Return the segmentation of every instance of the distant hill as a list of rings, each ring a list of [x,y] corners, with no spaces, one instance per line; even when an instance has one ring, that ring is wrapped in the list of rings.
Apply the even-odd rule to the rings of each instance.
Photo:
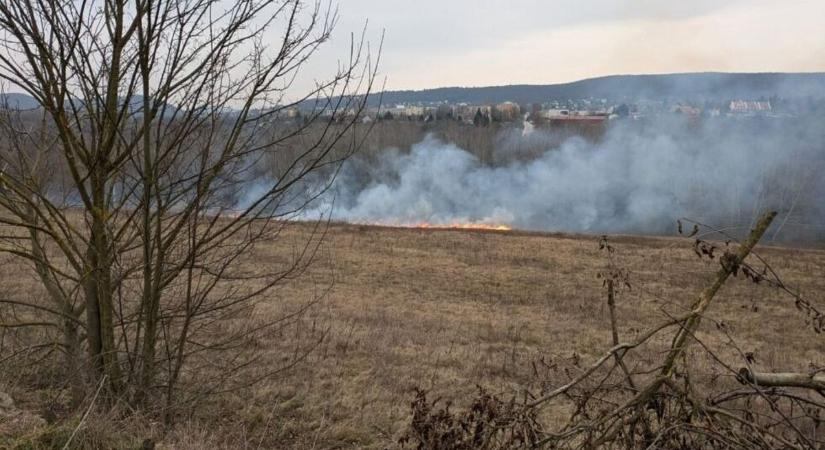
[[[614,100],[662,100],[666,99],[691,100],[722,100],[734,98],[753,99],[775,96],[786,98],[809,97],[825,97],[825,73],[687,73],[681,74],[647,75],[619,75],[602,77],[561,84],[537,85],[514,85],[483,87],[449,87],[416,91],[384,91],[381,101],[384,105],[403,103],[428,103],[444,101],[452,103],[493,103],[511,101],[524,104],[528,103],[593,97]]]
[[[681,74],[646,75],[618,75],[587,79],[569,83],[541,85],[513,85],[482,87],[448,87],[414,91],[388,91],[380,95],[373,95],[370,101],[374,106],[380,100],[383,105],[445,102],[454,103],[495,103],[510,101],[522,104],[560,100],[590,98],[604,98],[615,101],[662,100],[695,100],[759,99],[772,97],[793,98],[808,97],[825,98],[825,73],[685,73]],[[11,107],[25,109],[35,108],[39,105],[31,96],[18,93],[0,94],[0,104],[7,104]],[[306,105],[310,108],[312,102],[308,101]]]
[[[39,102],[29,95],[21,93],[6,93],[0,95],[0,108],[7,106],[11,109],[19,109],[23,110],[39,108]],[[133,111],[137,111],[141,109],[143,105],[143,96],[139,95],[133,95],[130,99],[129,107]],[[172,114],[177,108],[173,105],[168,105],[167,110],[164,114]],[[85,103],[80,99],[76,98],[74,104],[76,107],[80,107]],[[68,101],[66,106],[69,107]]]
[[[7,106],[12,109],[33,109],[38,107],[39,103],[32,97],[26,94],[18,93],[7,93],[3,94],[0,94],[0,106],[4,107]]]

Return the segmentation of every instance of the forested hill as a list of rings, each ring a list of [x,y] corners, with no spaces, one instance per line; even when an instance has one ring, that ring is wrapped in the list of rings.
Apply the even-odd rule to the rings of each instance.
[[[799,98],[804,97],[825,98],[825,73],[686,73],[658,75],[618,75],[587,79],[569,83],[541,85],[513,85],[482,87],[448,87],[414,91],[389,91],[371,96],[371,105],[380,103],[384,105],[447,102],[452,104],[465,102],[475,104],[511,101],[522,104],[539,103],[555,100],[580,99],[592,97],[617,101],[662,100],[724,101],[730,99],[756,99],[777,96],[783,98]],[[23,109],[35,108],[39,105],[31,96],[19,93],[0,94],[0,104]]]
[[[536,85],[514,85],[483,87],[449,87],[416,91],[392,91],[384,92],[380,102],[385,105],[404,103],[427,103],[445,101],[451,103],[496,103],[506,101],[526,103],[594,97],[616,100],[663,100],[667,99],[690,100],[720,100],[736,98],[749,99],[776,96],[785,98],[808,97],[825,97],[825,73],[688,73],[684,74],[649,75],[619,75],[588,79],[564,84]],[[373,102],[378,103],[377,95]]]

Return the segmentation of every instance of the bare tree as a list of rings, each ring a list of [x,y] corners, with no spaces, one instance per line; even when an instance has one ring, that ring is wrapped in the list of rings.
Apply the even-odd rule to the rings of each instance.
[[[338,14],[332,6],[300,0],[83,0],[11,0],[0,3],[0,79],[34,97],[41,107],[30,112],[3,110],[0,158],[0,221],[4,229],[0,250],[28,261],[45,289],[46,298],[0,299],[15,318],[0,321],[3,328],[40,327],[58,331],[75,402],[102,383],[109,397],[170,410],[233,382],[259,358],[254,343],[295,317],[261,318],[251,312],[283,280],[300,274],[311,259],[324,232],[320,224],[288,263],[281,267],[248,269],[243,263],[257,246],[274,241],[284,226],[328,187],[342,161],[358,147],[356,124],[371,90],[377,65],[362,37],[353,39],[350,53],[331,78],[296,96],[293,87],[308,59],[329,39]],[[298,104],[314,106],[299,122],[282,120]],[[202,378],[182,389],[181,379]],[[214,352],[227,352],[224,358],[207,357]],[[311,140],[304,134],[312,126]]]

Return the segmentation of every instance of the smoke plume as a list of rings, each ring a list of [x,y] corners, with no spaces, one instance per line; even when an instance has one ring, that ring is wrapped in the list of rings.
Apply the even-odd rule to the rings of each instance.
[[[329,191],[335,198],[331,213],[333,219],[351,222],[397,225],[421,224],[446,225],[458,223],[497,224],[532,230],[602,233],[672,233],[676,219],[686,217],[717,226],[746,230],[755,216],[766,208],[778,209],[783,215],[773,233],[796,237],[822,236],[823,206],[820,200],[825,190],[821,175],[825,158],[821,131],[790,119],[719,119],[698,121],[670,118],[644,123],[628,121],[613,124],[598,143],[572,137],[527,162],[514,160],[497,166],[484,165],[468,151],[429,136],[405,153],[391,148],[379,154],[377,161],[349,160]],[[526,135],[511,132],[507,139],[545,139],[553,143],[553,132],[537,130]]]

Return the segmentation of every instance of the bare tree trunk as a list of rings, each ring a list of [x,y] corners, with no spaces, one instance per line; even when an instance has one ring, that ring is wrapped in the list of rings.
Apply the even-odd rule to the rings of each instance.
[[[107,162],[99,160],[96,168],[98,172],[93,174],[91,178],[92,201],[93,207],[88,218],[91,222],[88,255],[89,271],[85,286],[85,292],[87,296],[87,316],[89,321],[90,357],[93,364],[94,381],[100,380],[105,374],[110,393],[116,395],[120,393],[120,370],[118,358],[118,351],[115,345],[114,311],[112,278],[113,258],[108,236],[107,223],[109,214],[105,186],[105,171]]]
[[[71,406],[76,407],[80,406],[86,395],[85,372],[85,367],[83,354],[77,324],[70,320],[66,319],[63,326],[64,345],[65,347],[64,353],[66,362],[66,366],[69,379]]]
[[[63,344],[72,405],[78,407],[85,397],[85,376],[79,329],[80,319],[73,309],[69,300],[59,286],[48,267],[48,257],[41,244],[41,239],[37,230],[29,229],[29,235],[36,272],[48,295],[59,312],[63,315],[61,331],[63,335]],[[38,221],[34,217],[34,211],[30,211],[33,223]]]

